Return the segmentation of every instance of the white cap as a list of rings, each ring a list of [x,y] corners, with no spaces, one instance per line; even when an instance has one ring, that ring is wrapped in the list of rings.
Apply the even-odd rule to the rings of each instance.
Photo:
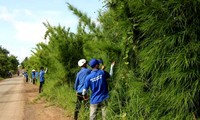
[[[34,69],[31,71],[36,71]]]
[[[84,59],[80,59],[78,62],[78,66],[81,67],[86,63],[86,60]]]

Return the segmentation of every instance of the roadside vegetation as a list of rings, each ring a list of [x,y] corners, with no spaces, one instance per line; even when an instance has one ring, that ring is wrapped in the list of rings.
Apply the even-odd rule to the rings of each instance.
[[[7,77],[9,77],[8,74],[9,70],[12,74],[16,74],[16,71],[17,73],[19,63],[16,56],[10,54],[9,51],[1,46],[0,47],[0,80],[2,80]]]
[[[77,61],[82,58],[89,60],[92,58],[102,58],[109,71],[109,64],[115,59],[116,65],[114,69],[114,75],[109,84],[110,95],[108,107],[108,118],[112,120],[116,119],[125,120],[149,120],[153,119],[158,120],[169,120],[174,119],[178,120],[191,119],[200,119],[200,68],[200,14],[200,1],[176,0],[167,1],[161,0],[145,1],[147,0],[104,0],[105,7],[99,11],[98,24],[89,17],[70,4],[67,4],[68,8],[78,17],[79,21],[77,28],[77,32],[74,33],[64,26],[51,26],[49,22],[44,23],[47,29],[44,38],[49,40],[48,44],[39,43],[33,51],[33,55],[23,61],[24,67],[28,70],[39,68],[41,66],[48,67],[48,72],[46,75],[46,82],[44,88],[44,92],[41,96],[54,103],[68,110],[73,114],[76,98],[75,91],[73,88],[76,74],[79,69],[77,65]],[[80,112],[81,119],[88,119],[89,114],[89,110]]]

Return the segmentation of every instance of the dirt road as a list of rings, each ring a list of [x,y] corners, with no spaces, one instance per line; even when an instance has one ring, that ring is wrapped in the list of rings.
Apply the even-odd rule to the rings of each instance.
[[[47,102],[41,98],[39,98],[39,96],[38,89],[39,89],[37,85],[29,84],[31,83],[26,83],[25,86],[25,111],[25,115],[24,120],[73,120],[70,114],[66,111]]]
[[[47,102],[42,99],[38,99],[39,95],[38,90],[38,86],[30,83],[25,83],[23,78],[21,77],[14,77],[16,78],[5,79],[7,80],[0,81],[0,120],[72,120],[72,119],[71,115],[64,110],[58,107],[54,106]]]
[[[19,77],[15,77],[17,78],[12,78],[4,80],[0,82],[0,120],[23,120],[24,116],[24,95],[23,97],[24,89],[24,85],[23,80]]]

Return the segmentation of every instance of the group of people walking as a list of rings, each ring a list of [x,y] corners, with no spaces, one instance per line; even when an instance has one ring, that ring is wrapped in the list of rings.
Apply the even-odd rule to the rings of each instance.
[[[105,72],[105,67],[102,60],[92,59],[88,62],[89,66],[93,69],[88,69],[87,67],[87,63],[86,59],[82,59],[78,61],[78,66],[82,69],[77,73],[74,87],[76,91],[77,99],[76,106],[74,114],[74,119],[77,120],[78,118],[78,114],[81,107],[82,102],[85,103],[89,99],[88,96],[89,96],[87,91],[88,91],[89,88],[91,90],[90,101],[90,120],[96,120],[97,114],[97,110],[100,108],[102,112],[102,119],[105,120],[106,116],[106,110],[107,100],[109,96],[107,80],[113,75],[113,68],[115,64],[115,62],[112,63],[110,68],[110,72],[109,74],[106,70]],[[102,65],[100,70],[100,64]]]

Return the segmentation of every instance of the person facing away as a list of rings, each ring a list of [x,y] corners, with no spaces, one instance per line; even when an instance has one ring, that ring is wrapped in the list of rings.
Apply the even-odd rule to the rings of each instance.
[[[45,77],[44,76],[47,71],[47,67],[45,71],[44,72],[44,67],[41,67],[40,70],[40,81],[39,92],[40,94],[43,90],[43,86],[45,82]]]
[[[26,72],[24,72],[24,76],[26,80],[27,83],[28,81],[28,73]]]
[[[37,69],[36,68],[35,73],[36,83],[38,80],[38,78],[39,74]]]
[[[8,71],[8,77],[12,78],[12,72],[10,71]]]
[[[18,69],[17,73],[19,77],[20,74],[20,71]]]
[[[96,120],[97,114],[97,109],[100,108],[101,108],[102,114],[102,119],[105,120],[106,114],[106,100],[109,96],[107,80],[106,79],[111,76],[108,74],[106,74],[106,71],[99,69],[99,61],[96,59],[92,59],[91,61],[90,59],[89,65],[91,66],[92,70],[90,74],[86,77],[83,90],[83,95],[85,96],[87,92],[87,91],[90,87],[92,93],[90,99],[90,120]],[[113,70],[114,63],[113,66],[111,63],[111,69],[109,70]],[[109,72],[112,73],[112,72],[113,71]]]
[[[35,83],[35,78],[36,80],[35,75],[35,70],[33,68],[32,72],[31,77],[32,75],[32,81],[34,85]]]
[[[77,120],[78,118],[78,114],[81,107],[81,104],[83,100],[86,105],[86,102],[83,97],[82,93],[85,79],[88,74],[90,74],[91,70],[87,68],[87,63],[85,59],[80,59],[78,62],[78,66],[81,68],[79,72],[77,73],[75,82],[74,87],[75,91],[76,90],[77,99],[74,115],[74,119]]]

